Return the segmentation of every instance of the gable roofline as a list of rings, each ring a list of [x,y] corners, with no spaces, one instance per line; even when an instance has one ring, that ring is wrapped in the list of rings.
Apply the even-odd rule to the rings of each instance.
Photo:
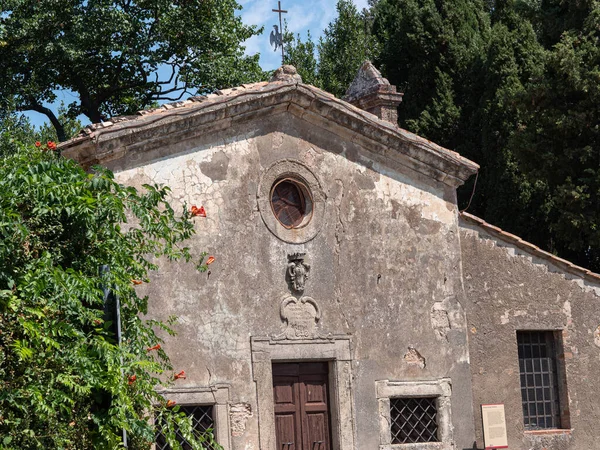
[[[454,152],[391,124],[332,95],[313,86],[294,81],[272,81],[251,84],[219,91],[215,93],[165,105],[152,110],[140,111],[137,115],[114,118],[106,122],[87,126],[74,138],[59,145],[63,155],[73,158],[86,167],[96,164],[102,164],[125,156],[128,151],[139,149],[148,150],[165,143],[167,138],[185,140],[207,133],[209,126],[212,130],[225,128],[234,121],[243,121],[286,111],[309,122],[338,134],[345,133],[375,154],[380,162],[399,163],[436,180],[455,187],[463,183],[479,169],[478,165]]]
[[[550,253],[541,249],[535,245],[517,236],[491,224],[476,216],[465,212],[460,212],[460,219],[466,223],[475,226],[489,235],[493,238],[500,240],[506,243],[511,244],[530,255],[541,259],[557,267],[563,271],[597,285],[600,284],[600,274],[594,272]]]

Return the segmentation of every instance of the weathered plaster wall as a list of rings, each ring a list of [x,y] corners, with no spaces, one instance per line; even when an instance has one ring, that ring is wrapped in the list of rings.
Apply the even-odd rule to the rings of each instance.
[[[595,333],[600,322],[600,287],[589,284],[552,266],[551,261],[536,258],[497,238],[493,238],[478,227],[467,223],[461,223],[461,239],[468,325],[470,354],[473,383],[475,422],[478,448],[483,449],[480,404],[505,403],[509,448],[517,450],[586,450],[598,448],[597,431],[600,415],[596,394],[600,388],[600,349],[594,343]],[[567,405],[572,431],[568,430],[539,434],[524,431],[521,401],[516,330],[562,330],[564,357],[561,362],[565,366],[568,401]]]
[[[136,186],[149,182],[166,183],[172,187],[174,206],[179,209],[183,203],[205,206],[208,217],[195,219],[197,233],[190,243],[192,248],[216,256],[209,275],[196,272],[191,264],[166,265],[155,275],[150,286],[152,316],[178,315],[177,336],[165,345],[177,370],[184,369],[189,377],[182,386],[206,386],[218,383],[230,384],[234,449],[258,449],[257,398],[251,363],[251,338],[279,334],[282,329],[279,309],[282,296],[290,293],[285,277],[288,253],[305,251],[311,270],[305,294],[315,299],[324,314],[319,324],[321,332],[351,335],[354,430],[356,449],[378,449],[380,423],[375,381],[380,380],[430,380],[447,377],[451,379],[454,436],[459,449],[473,447],[472,397],[460,268],[460,248],[454,189],[407,170],[392,171],[373,161],[370,154],[350,139],[301,120],[286,112],[261,121],[251,121],[146,154],[141,150],[109,164],[121,182]],[[320,234],[306,244],[288,244],[276,238],[265,226],[257,206],[257,191],[261,175],[272,163],[285,158],[299,160],[318,177],[326,197],[324,221]]]

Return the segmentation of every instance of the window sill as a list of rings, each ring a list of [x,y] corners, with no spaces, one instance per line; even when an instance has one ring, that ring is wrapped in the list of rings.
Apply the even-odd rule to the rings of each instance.
[[[379,450],[449,450],[453,448],[452,444],[440,442],[432,442],[428,443],[417,443],[395,444],[385,444],[379,446]]]
[[[525,436],[526,435],[571,435],[573,429],[546,429],[542,430],[528,430],[524,431]]]

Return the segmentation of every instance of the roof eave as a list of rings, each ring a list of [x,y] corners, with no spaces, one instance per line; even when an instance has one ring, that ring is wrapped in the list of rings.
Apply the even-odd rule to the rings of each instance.
[[[261,112],[270,114],[287,111],[303,119],[329,129],[339,134],[343,130],[352,134],[352,139],[358,141],[377,156],[381,163],[389,162],[406,166],[436,180],[455,187],[463,183],[479,169],[478,165],[454,152],[443,148],[425,139],[382,120],[376,116],[353,106],[315,87],[299,83],[272,82],[258,84],[257,89],[246,89],[232,95],[211,95],[204,101],[181,102],[182,107],[167,106],[160,110],[147,113],[141,112],[139,117],[97,125],[92,130],[60,145],[63,155],[77,159],[82,165],[100,164],[116,159],[135,148],[149,149],[167,139],[189,139],[201,132],[205,133],[207,128],[218,128],[221,121],[229,123],[235,120],[248,120],[260,116]],[[163,133],[155,133],[158,127],[164,127]]]
[[[531,255],[549,262],[563,271],[597,285],[600,284],[600,275],[589,270],[541,249],[535,245],[517,236],[489,223],[478,217],[465,212],[460,212],[460,219],[468,224],[476,226],[492,237],[503,241],[514,246]]]

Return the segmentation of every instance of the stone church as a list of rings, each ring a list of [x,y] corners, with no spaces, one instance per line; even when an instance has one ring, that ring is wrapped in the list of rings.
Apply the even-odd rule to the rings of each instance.
[[[479,165],[397,126],[397,111],[403,96],[368,62],[363,65],[343,100],[303,82],[291,65],[277,69],[271,81],[245,85],[90,126],[62,146],[63,154],[79,161],[85,167],[99,163],[113,170],[121,183],[138,187],[147,182],[170,185],[173,206],[202,205],[206,213],[194,218],[197,233],[189,245],[216,258],[207,273],[199,273],[189,264],[166,265],[150,282],[151,315],[162,318],[177,315],[176,337],[167,339],[165,347],[175,367],[189,376],[162,394],[181,405],[199,429],[211,428],[224,450],[451,450],[506,448],[517,450],[600,450],[600,276],[546,252],[457,208],[456,189],[477,172]],[[168,448],[158,435],[156,449]]]

